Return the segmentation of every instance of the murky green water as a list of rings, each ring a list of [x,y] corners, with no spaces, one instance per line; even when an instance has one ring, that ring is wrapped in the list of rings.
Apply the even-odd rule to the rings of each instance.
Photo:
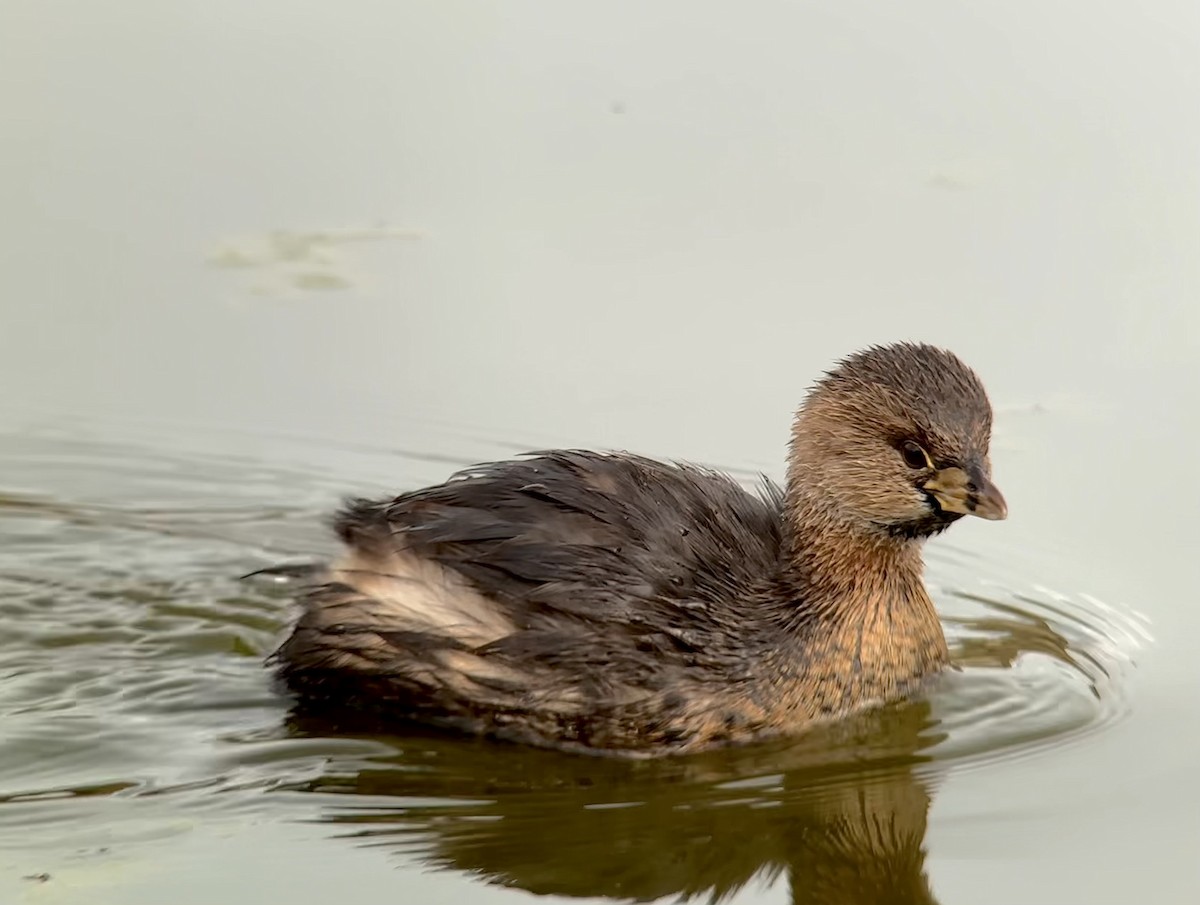
[[[1200,119],[1200,7],[1180,0],[1125,4],[879,3],[523,3],[78,3],[0,4],[0,505],[0,903],[515,902],[529,897],[777,902],[1194,902],[1200,890],[1200,696],[1195,460],[1200,438]],[[961,665],[925,698],[781,744],[634,765],[412,733],[389,738],[293,720],[261,664],[288,623],[288,588],[237,577],[267,564],[328,554],[324,519],[343,494],[391,493],[441,479],[460,465],[556,445],[620,448],[779,476],[791,411],[820,369],[857,347],[909,337],[947,345],[980,371],[997,407],[993,468],[1012,512],[1004,524],[961,524],[928,547],[929,582]]]

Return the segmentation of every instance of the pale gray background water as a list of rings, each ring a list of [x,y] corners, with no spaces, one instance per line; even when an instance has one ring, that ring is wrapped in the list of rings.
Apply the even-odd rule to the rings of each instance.
[[[937,790],[926,838],[930,884],[941,902],[1193,902],[1200,887],[1200,718],[1195,565],[1200,322],[1200,8],[1190,2],[899,3],[441,3],[17,2],[0,5],[0,426],[6,436],[92,436],[257,461],[308,462],[322,477],[296,486],[314,512],[344,490],[387,484],[387,467],[357,468],[355,446],[408,451],[394,483],[437,479],[451,468],[437,457],[477,459],[544,444],[618,446],[778,474],[789,413],[811,379],[834,358],[871,342],[914,337],[951,346],[982,373],[998,409],[994,467],[1013,514],[1007,524],[956,527],[953,542],[1004,574],[1010,550],[1025,555],[1023,580],[1146,614],[1154,641],[1137,648],[1126,716],[1078,744],[951,775]],[[0,900],[36,902],[387,901],[513,901],[524,897],[338,839],[294,805],[283,820],[233,812],[211,820],[163,804],[145,829],[149,841],[112,860],[68,857],[116,837],[110,811],[79,818],[71,838],[8,826],[0,864]],[[72,500],[102,495],[107,478],[45,464],[64,452],[46,444],[14,451],[0,489]],[[216,477],[186,488],[195,505],[235,495]],[[786,882],[743,888],[739,902],[786,902]],[[289,493],[277,474],[255,504]]]

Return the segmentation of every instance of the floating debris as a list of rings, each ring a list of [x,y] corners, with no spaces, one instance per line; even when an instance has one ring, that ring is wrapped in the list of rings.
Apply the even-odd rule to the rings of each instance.
[[[387,226],[339,228],[307,231],[277,230],[262,234],[223,239],[208,255],[207,260],[211,266],[223,269],[254,271],[259,277],[251,287],[255,293],[263,295],[282,295],[297,292],[316,292],[346,290],[358,284],[352,264],[344,250],[350,244],[394,240],[413,241],[423,239],[425,234],[419,230]]]

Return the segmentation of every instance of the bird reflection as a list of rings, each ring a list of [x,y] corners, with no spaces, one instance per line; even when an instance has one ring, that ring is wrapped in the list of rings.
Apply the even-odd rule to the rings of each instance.
[[[345,796],[344,804],[330,805],[323,818],[360,844],[389,847],[439,869],[458,871],[492,884],[561,897],[605,897],[616,901],[683,900],[722,902],[750,883],[772,884],[787,877],[792,903],[911,905],[936,902],[926,875],[924,839],[936,768],[930,749],[945,739],[928,701],[916,700],[856,715],[787,741],[713,751],[688,757],[635,761],[577,756],[475,739],[462,739],[415,729],[402,737],[379,736],[376,727],[293,714],[290,729],[301,735],[364,735],[390,743],[391,753],[342,769],[335,762],[325,775],[300,787],[306,791]],[[982,617],[948,619],[959,631],[953,657],[960,667],[1006,669],[1027,652],[1077,665],[1079,653],[1054,626],[1039,615],[997,601],[972,597],[989,611]]]
[[[396,751],[355,772],[332,773],[305,786],[308,791],[353,795],[344,806],[332,806],[324,817],[363,844],[392,846],[431,865],[538,894],[644,901],[666,897],[720,902],[751,882],[772,883],[786,875],[795,903],[934,903],[925,872],[923,843],[931,794],[919,771],[923,750],[940,740],[926,703],[916,702],[861,715],[777,745],[719,751],[687,758],[636,762],[573,756],[482,741],[415,735],[392,740]],[[297,720],[293,729],[303,733],[352,730]]]

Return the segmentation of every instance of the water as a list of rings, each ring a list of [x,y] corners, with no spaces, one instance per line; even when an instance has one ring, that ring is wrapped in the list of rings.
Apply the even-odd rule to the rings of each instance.
[[[345,726],[297,722],[269,685],[261,663],[287,625],[287,590],[238,576],[280,558],[311,556],[331,547],[316,531],[336,482],[310,467],[140,448],[32,429],[0,439],[0,458],[9,488],[0,502],[0,603],[9,631],[2,656],[5,743],[1,750],[0,846],[15,853],[27,874],[74,882],[77,857],[154,859],[148,848],[162,838],[231,822],[328,824],[328,838],[395,852],[401,870],[423,864],[531,892],[643,900],[673,894],[719,896],[783,880],[846,901],[904,878],[896,901],[932,901],[923,861],[926,812],[945,776],[1085,737],[1128,715],[1130,658],[1148,637],[1142,619],[1083,597],[1013,584],[980,557],[942,543],[931,558],[932,581],[962,671],[948,675],[929,699],[855,719],[788,742],[653,764],[613,763],[420,733],[382,739]],[[373,465],[400,477],[422,464],[401,454],[378,452]],[[359,477],[343,465],[341,482],[365,481],[372,457],[358,449]],[[207,437],[207,446],[228,445],[228,437]]]
[[[768,4],[751,17],[725,5],[398,5],[362,1],[330,7],[212,4],[10,4],[0,14],[4,166],[0,179],[0,693],[0,902],[515,901],[530,892],[566,899],[880,902],[1192,902],[1200,888],[1193,855],[1200,841],[1194,587],[1198,365],[1196,13],[1183,2],[1143,6],[1043,4],[1034,23],[1005,4]],[[779,475],[790,412],[810,381],[835,358],[867,343],[912,337],[949,345],[982,373],[997,407],[994,472],[1013,513],[1004,524],[960,524],[928,548],[929,584],[961,665],[924,698],[784,743],[635,765],[413,733],[393,738],[294,720],[261,665],[288,622],[287,589],[237,577],[267,564],[328,554],[324,520],[341,495],[389,493],[441,479],[461,465],[554,445],[617,447]]]

